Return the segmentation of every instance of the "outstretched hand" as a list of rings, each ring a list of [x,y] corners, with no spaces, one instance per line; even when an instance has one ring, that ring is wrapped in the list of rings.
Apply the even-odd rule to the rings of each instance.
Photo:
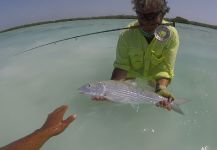
[[[51,136],[55,136],[59,134],[65,130],[71,122],[72,122],[76,119],[76,115],[70,115],[67,119],[63,120],[64,115],[66,111],[68,108],[68,106],[64,105],[62,106],[61,106],[56,109],[48,115],[47,119],[43,126],[42,126],[40,130],[48,130],[51,135]]]

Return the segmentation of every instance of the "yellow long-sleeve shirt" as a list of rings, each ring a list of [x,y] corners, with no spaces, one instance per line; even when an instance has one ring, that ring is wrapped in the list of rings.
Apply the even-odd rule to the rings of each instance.
[[[149,80],[154,80],[163,77],[171,79],[174,77],[174,67],[177,53],[179,45],[179,38],[177,30],[173,27],[169,25],[170,34],[170,38],[163,42],[158,41],[155,37],[149,44],[144,36],[141,31],[141,29],[129,29],[124,31],[120,34],[117,46],[116,53],[116,59],[114,63],[114,67],[122,69],[128,71],[128,77],[141,78],[145,78]],[[138,25],[138,21],[137,21],[130,24],[129,26],[133,26]]]

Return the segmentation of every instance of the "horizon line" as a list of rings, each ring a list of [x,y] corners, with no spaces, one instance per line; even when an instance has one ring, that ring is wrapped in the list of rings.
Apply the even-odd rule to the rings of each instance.
[[[54,20],[42,21],[31,23],[20,25],[13,27],[11,27],[6,29],[0,30],[0,33],[2,33],[14,30],[30,27],[39,25],[46,24],[62,22],[73,21],[79,20],[83,20],[100,19],[136,19],[138,18],[134,15],[107,15],[105,16],[100,16],[84,17],[79,17],[67,18]],[[214,29],[217,29],[217,26],[215,25],[209,24],[193,21],[191,21],[185,18],[178,16],[174,17],[176,18],[166,18],[164,19],[173,20],[177,18],[181,18],[183,20],[181,21],[185,20],[185,22],[176,22],[179,23],[189,24],[196,25],[206,27]]]

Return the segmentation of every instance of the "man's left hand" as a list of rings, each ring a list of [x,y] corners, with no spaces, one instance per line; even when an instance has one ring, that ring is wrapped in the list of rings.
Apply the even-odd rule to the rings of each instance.
[[[165,108],[166,109],[170,111],[172,109],[171,106],[171,102],[174,101],[175,97],[168,91],[166,87],[164,88],[162,88],[155,92],[158,94],[166,98],[167,98],[167,100],[161,101],[160,102],[156,104],[156,106]]]

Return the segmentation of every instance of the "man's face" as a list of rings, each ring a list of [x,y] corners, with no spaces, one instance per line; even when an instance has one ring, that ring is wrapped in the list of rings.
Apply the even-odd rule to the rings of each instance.
[[[154,31],[157,27],[160,23],[161,25],[162,20],[164,16],[164,12],[162,10],[162,6],[161,8],[158,4],[154,3],[151,3],[153,4],[150,4],[144,8],[140,10],[136,10],[137,15],[138,19],[138,20],[144,31],[149,32],[154,32]]]

